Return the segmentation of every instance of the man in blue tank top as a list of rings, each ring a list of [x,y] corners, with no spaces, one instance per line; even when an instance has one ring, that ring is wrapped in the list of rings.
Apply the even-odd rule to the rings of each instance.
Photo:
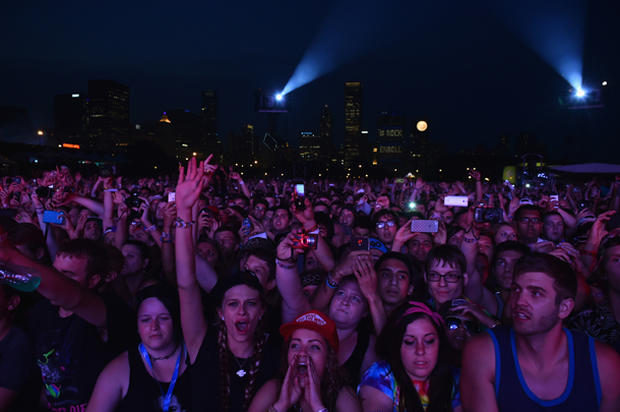
[[[563,328],[562,323],[570,314],[573,309],[577,286],[576,275],[568,264],[548,254],[534,253],[520,259],[515,267],[509,303],[512,311],[513,328],[497,328],[472,338],[464,348],[461,381],[461,391],[463,410],[467,412],[498,411],[620,411],[620,356],[607,345],[597,342],[583,334]]]

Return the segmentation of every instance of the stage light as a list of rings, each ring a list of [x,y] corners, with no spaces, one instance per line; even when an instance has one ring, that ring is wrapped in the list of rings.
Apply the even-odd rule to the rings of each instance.
[[[608,82],[606,81],[604,81],[600,84],[603,86],[607,86]]]
[[[282,93],[277,93],[275,97],[277,101],[282,101],[284,96],[283,95]]]
[[[586,91],[582,88],[577,88],[576,92],[575,90],[575,95],[577,98],[581,98],[585,97],[586,93]]]

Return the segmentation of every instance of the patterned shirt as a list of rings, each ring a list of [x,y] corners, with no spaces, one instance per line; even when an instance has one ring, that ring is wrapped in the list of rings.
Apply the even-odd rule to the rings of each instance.
[[[393,412],[399,412],[400,388],[388,362],[380,361],[375,363],[366,371],[362,377],[361,382],[357,389],[358,395],[362,386],[368,386],[378,390],[385,394],[393,402]],[[413,382],[420,397],[424,411],[428,408],[429,404],[428,391],[428,384],[422,385],[418,382]],[[455,384],[453,388],[452,399],[452,405],[453,409],[460,405],[460,395],[458,391],[458,371],[454,372],[454,380]]]

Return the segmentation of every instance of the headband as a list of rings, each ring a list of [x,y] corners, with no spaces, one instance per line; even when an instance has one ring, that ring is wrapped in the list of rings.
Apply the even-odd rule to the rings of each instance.
[[[432,319],[436,324],[438,326],[443,327],[444,321],[442,317],[438,313],[433,311],[427,306],[423,303],[414,301],[408,301],[409,305],[411,305],[401,316],[401,320],[406,316],[417,313],[421,313],[426,315]]]

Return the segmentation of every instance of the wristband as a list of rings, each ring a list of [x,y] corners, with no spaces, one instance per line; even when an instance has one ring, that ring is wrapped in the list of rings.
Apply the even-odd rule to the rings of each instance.
[[[287,269],[292,269],[296,267],[296,264],[294,263],[290,264],[286,264],[287,261],[282,260],[278,258],[276,258],[275,261],[276,261],[276,265],[282,268]],[[290,260],[287,262],[291,262]]]
[[[104,189],[104,192],[117,192],[118,190],[114,188],[110,188],[108,189]]]
[[[158,227],[154,224],[153,224],[148,227],[144,228],[145,231],[150,232],[156,229]]]
[[[326,277],[326,285],[331,289],[335,289],[338,287],[339,283],[331,279],[331,277],[329,273],[328,274]]]
[[[192,228],[190,227],[196,223],[192,221],[190,222],[184,221],[182,218],[178,217],[175,221],[175,227],[178,228],[184,229],[188,228]]]

